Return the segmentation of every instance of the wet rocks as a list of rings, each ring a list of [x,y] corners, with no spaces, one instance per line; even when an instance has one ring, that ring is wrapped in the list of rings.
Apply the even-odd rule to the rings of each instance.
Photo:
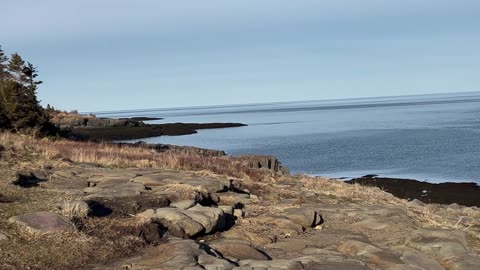
[[[29,213],[17,216],[11,217],[9,221],[18,225],[33,233],[54,233],[61,232],[70,231],[74,230],[74,226],[68,221],[63,217],[57,214],[46,212],[37,212],[33,213]]]

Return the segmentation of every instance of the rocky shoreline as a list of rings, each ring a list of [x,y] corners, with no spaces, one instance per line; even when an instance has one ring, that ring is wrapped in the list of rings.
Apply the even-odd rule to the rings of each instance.
[[[289,174],[274,157],[232,158],[218,152],[204,150],[142,144],[133,145],[86,142],[32,140],[12,135],[0,137],[3,148],[0,171],[4,175],[0,183],[0,269],[27,269],[172,270],[176,269],[191,270],[211,269],[220,270],[337,270],[472,270],[480,266],[480,208],[457,205],[425,204],[418,200],[401,199],[376,187],[348,184],[338,180]],[[169,168],[166,160],[177,163],[178,168]],[[212,171],[219,162],[223,162],[216,173]],[[189,169],[178,169],[189,164]]]
[[[246,124],[238,123],[175,123],[153,124],[148,124],[143,121],[159,120],[164,118],[144,117],[120,118],[116,119],[112,118],[99,118],[94,115],[84,115],[76,113],[56,112],[52,112],[52,123],[64,131],[66,137],[70,139],[79,140],[106,141],[135,140],[152,137],[165,136],[174,136],[196,134],[197,130],[206,129],[210,129],[229,128],[246,126]]]
[[[372,186],[380,188],[386,192],[388,192],[399,198],[410,200],[418,200],[425,203],[450,204],[457,204],[465,206],[480,206],[480,187],[475,183],[454,183],[450,182],[442,183],[432,183],[409,179],[403,179],[380,177],[373,175],[368,175],[347,181],[345,183],[355,184],[355,183],[367,186]]]
[[[69,132],[67,136],[72,139],[106,141],[135,140],[152,137],[165,136],[171,136],[188,135],[197,133],[197,130],[206,129],[230,128],[247,126],[245,124],[237,123],[205,123],[201,124],[197,123],[167,123],[165,124],[143,124],[136,126],[131,126],[127,125],[117,126],[89,127],[75,127]]]

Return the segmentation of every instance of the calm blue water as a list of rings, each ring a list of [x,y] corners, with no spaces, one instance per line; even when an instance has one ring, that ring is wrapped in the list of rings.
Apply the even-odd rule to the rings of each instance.
[[[198,134],[183,136],[170,136],[142,139],[149,143],[162,143],[193,146],[223,150],[232,155],[253,154],[267,154],[276,156],[295,173],[303,173],[333,177],[352,177],[373,173],[386,176],[412,178],[434,182],[455,181],[459,182],[470,181],[480,182],[480,92],[470,93],[339,100],[227,106],[128,111],[96,114],[100,116],[113,117],[148,116],[166,118],[152,123],[180,122],[240,122],[248,124],[248,127],[211,130],[201,130]]]

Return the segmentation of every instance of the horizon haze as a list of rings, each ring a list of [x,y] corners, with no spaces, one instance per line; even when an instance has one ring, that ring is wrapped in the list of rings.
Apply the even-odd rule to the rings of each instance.
[[[18,52],[40,69],[40,79],[45,82],[38,91],[40,99],[60,109],[86,111],[104,111],[146,108],[201,106],[215,104],[238,104],[366,97],[478,91],[480,63],[478,47],[480,43],[480,2],[467,0],[455,1],[416,1],[410,0],[398,2],[373,0],[363,1],[343,0],[334,2],[305,0],[294,2],[282,0],[228,2],[220,1],[184,1],[177,3],[162,1],[96,1],[68,2],[57,0],[38,1],[18,0],[2,4],[3,13],[0,19],[1,44],[7,53]],[[22,13],[24,19],[18,22],[17,15]],[[10,27],[12,21],[16,22],[15,27]]]

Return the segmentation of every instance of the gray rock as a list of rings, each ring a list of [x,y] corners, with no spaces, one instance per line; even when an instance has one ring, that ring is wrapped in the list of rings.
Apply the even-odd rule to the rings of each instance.
[[[158,221],[166,227],[168,228],[169,232],[176,236],[183,237],[183,232],[187,237],[192,237],[204,231],[204,227],[198,222],[183,213],[179,209],[169,208],[160,208],[155,211],[153,218],[154,220]]]
[[[17,216],[11,217],[8,221],[15,223],[31,232],[36,233],[54,233],[74,230],[74,226],[68,221],[63,217],[57,214],[46,212],[36,212],[34,213],[29,213]]]

